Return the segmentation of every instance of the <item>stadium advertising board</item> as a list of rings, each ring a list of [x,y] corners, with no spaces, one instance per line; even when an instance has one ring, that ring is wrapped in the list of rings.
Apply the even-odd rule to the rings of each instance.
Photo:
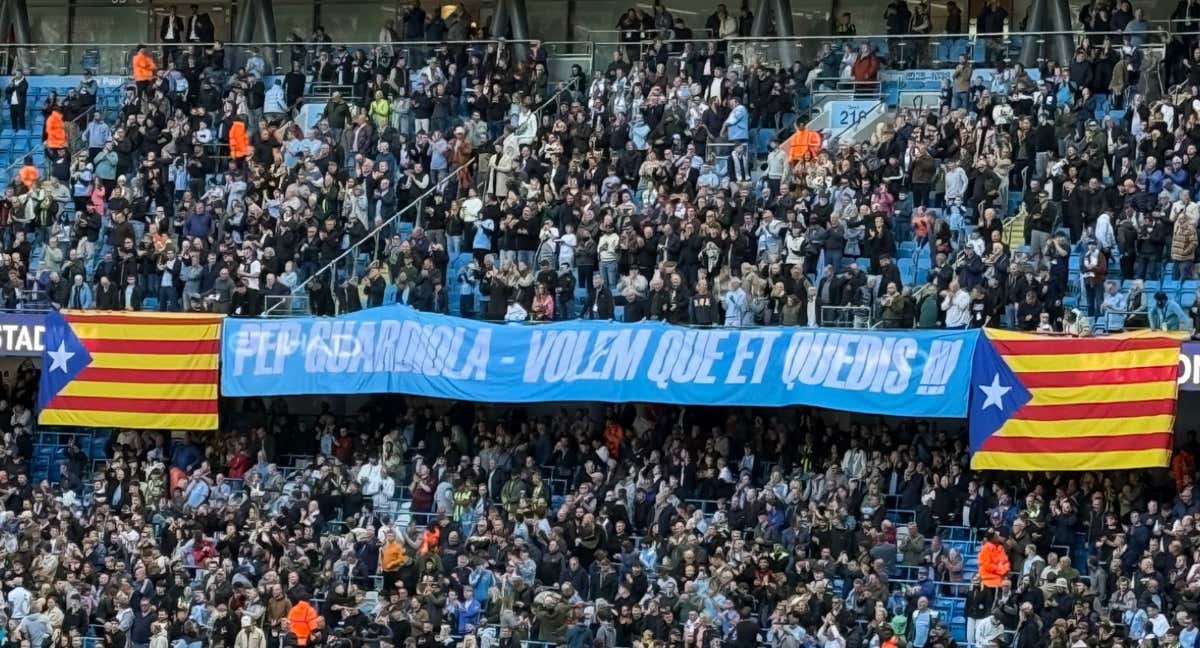
[[[44,348],[43,337],[45,330],[45,315],[41,313],[1,313],[0,318],[0,356],[10,356],[41,357]]]
[[[801,404],[888,416],[966,417],[971,366],[979,331],[872,331],[802,328],[687,328],[655,322],[627,323],[575,321],[539,325],[491,324],[420,312],[397,304],[332,318],[305,318],[270,320],[226,319],[222,343],[221,388],[225,396],[397,393],[501,403],[564,401],[651,402],[703,405],[787,406]]]
[[[1180,369],[1178,382],[1180,391],[1200,391],[1200,342],[1186,342],[1182,344],[1180,355]]]

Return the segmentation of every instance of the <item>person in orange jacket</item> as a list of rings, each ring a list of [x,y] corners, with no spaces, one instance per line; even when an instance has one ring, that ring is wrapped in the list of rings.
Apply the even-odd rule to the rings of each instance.
[[[147,94],[156,74],[158,67],[144,46],[139,46],[132,60],[132,70],[133,78],[140,94],[144,96]]]
[[[822,145],[821,132],[800,127],[793,134],[784,144],[788,157],[788,161],[793,164],[798,161],[815,157],[820,153]]]
[[[250,144],[245,124],[243,120],[239,118],[233,121],[230,127],[229,138],[230,157],[234,160],[240,161],[249,156],[251,152]]]
[[[45,126],[46,137],[45,144],[47,149],[63,149],[67,148],[67,134],[62,113],[55,107],[46,119]]]
[[[981,548],[978,557],[978,572],[984,586],[991,588],[1001,588],[1008,580],[1011,566],[1007,551],[1003,543],[1003,539],[998,532],[994,532],[986,539]]]
[[[34,164],[32,156],[26,156],[24,163],[19,171],[18,176],[21,182],[27,190],[31,190],[33,185],[38,179],[40,174],[37,168]]]
[[[315,608],[303,597],[297,597],[301,600],[292,606],[287,616],[291,631],[295,634],[298,646],[306,646],[311,635],[318,626],[319,616]]]

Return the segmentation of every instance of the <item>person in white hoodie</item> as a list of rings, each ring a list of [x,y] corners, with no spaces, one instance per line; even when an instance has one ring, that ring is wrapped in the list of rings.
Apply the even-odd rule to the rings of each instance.
[[[383,490],[383,484],[386,474],[381,464],[378,456],[372,456],[369,461],[359,469],[356,479],[361,488],[361,492],[364,497],[370,497],[377,501]]]
[[[968,184],[968,177],[961,165],[957,160],[951,160],[947,162],[944,172],[945,192],[944,196],[947,204],[961,203]]]
[[[1097,218],[1094,228],[1094,236],[1099,249],[1109,255],[1117,251],[1117,245],[1111,215],[1108,211],[1103,211]]]
[[[858,440],[852,440],[850,446],[844,454],[841,465],[842,469],[846,476],[852,479],[860,479],[866,474],[867,454],[859,445]]]
[[[971,299],[969,293],[961,288],[956,280],[951,280],[947,290],[941,292],[942,297],[941,310],[945,312],[945,329],[957,329],[966,328],[970,320],[971,315],[970,310]]]

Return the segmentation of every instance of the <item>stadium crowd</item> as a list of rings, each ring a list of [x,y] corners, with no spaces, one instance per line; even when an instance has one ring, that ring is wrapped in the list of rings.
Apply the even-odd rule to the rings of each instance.
[[[226,433],[169,440],[164,433],[125,431],[108,438],[107,462],[88,479],[90,458],[77,439],[66,450],[57,487],[29,481],[28,409],[5,403],[6,457],[0,480],[5,644],[35,648],[380,646],[633,648],[700,646],[986,648],[1154,646],[1193,647],[1200,608],[1200,558],[1195,549],[1194,433],[1176,455],[1171,471],[1033,476],[969,472],[959,431],[935,430],[925,423],[846,425],[821,412],[644,406],[511,410],[462,402],[412,402],[399,398],[369,403],[354,415],[290,416],[286,401],[229,403]],[[985,538],[982,548],[946,539]]]
[[[794,144],[811,91],[871,82],[890,63],[887,45],[855,40],[849,15],[836,30],[848,39],[781,70],[721,42],[670,42],[663,38],[687,35],[662,7],[621,17],[622,40],[608,66],[551,86],[542,45],[488,42],[408,49],[404,42],[474,37],[466,11],[431,19],[418,5],[382,28],[378,48],[349,51],[320,31],[293,49],[289,74],[269,77],[264,56],[254,49],[227,56],[223,46],[167,47],[165,62],[143,48],[132,59],[133,78],[117,116],[94,110],[95,79],[45,104],[48,174],[29,164],[14,178],[3,215],[7,273],[0,273],[6,307],[34,298],[65,308],[204,308],[248,317],[304,294],[313,313],[329,314],[394,302],[490,319],[649,318],[679,323],[816,325],[828,313],[864,313],[887,327],[994,326],[1056,331],[1146,325],[1193,329],[1192,297],[1156,289],[1161,278],[1193,279],[1197,252],[1197,114],[1192,96],[1200,75],[1194,36],[1174,36],[1168,45],[1192,53],[1143,71],[1145,33],[1114,27],[1082,40],[1073,60],[1029,72],[1014,62],[985,77],[962,55],[936,109],[901,111],[860,143],[834,141],[812,151]],[[296,109],[306,96],[329,101],[312,129],[301,127]],[[741,33],[747,25],[721,6],[708,22],[715,33]],[[17,75],[5,90],[15,115],[23,113],[28,81]],[[1150,101],[1144,92],[1165,81],[1173,93]],[[463,253],[474,254],[472,264],[450,266]]]
[[[964,56],[936,109],[900,113],[861,144],[835,143],[796,155],[791,125],[811,91],[830,84],[857,89],[890,64],[890,49],[855,40],[849,16],[838,22],[846,42],[784,71],[743,59],[732,46],[667,42],[678,23],[662,8],[621,18],[624,41],[607,67],[551,85],[543,48],[490,42],[410,51],[404,42],[475,37],[468,15],[428,16],[418,4],[382,29],[378,48],[347,52],[322,32],[293,49],[289,74],[270,78],[262,55],[227,54],[219,43],[138,51],[118,115],[96,109],[94,79],[45,106],[48,172],[29,163],[4,191],[0,298],[7,309],[42,302],[60,308],[214,310],[237,316],[261,315],[267,297],[306,296],[316,315],[399,302],[490,319],[645,318],[700,325],[818,325],[830,306],[866,309],[888,327],[997,326],[1082,333],[1088,326],[1194,328],[1198,313],[1158,287],[1163,276],[1195,279],[1200,61],[1194,38],[1171,42],[1188,54],[1146,70],[1138,31],[1114,26],[1130,6],[1098,3],[1088,16],[1110,11],[1070,60],[1032,72],[1010,64],[984,82]],[[0,477],[4,644],[19,648],[238,648],[303,647],[516,648],[525,640],[579,648],[883,646],[1013,648],[1196,647],[1200,592],[1193,434],[1167,471],[1045,476],[971,473],[961,431],[840,421],[815,412],[616,407],[501,411],[465,403],[378,402],[351,416],[292,417],[283,401],[237,403],[224,434],[171,441],[161,434],[123,431],[111,438],[99,471],[79,444],[69,447],[56,485],[32,482],[31,366],[0,405],[5,461]],[[365,272],[320,272],[364,240]],[[328,103],[314,128],[299,126],[296,104],[315,94]],[[23,121],[28,80],[16,74],[5,94]],[[736,34],[745,24],[722,6],[712,19],[720,36]],[[1151,101],[1145,92],[1152,71],[1178,91]],[[902,246],[911,239],[917,277],[901,275]],[[464,252],[473,258],[451,276],[450,262]],[[759,151],[760,130],[779,130]],[[966,643],[951,630],[962,615]]]

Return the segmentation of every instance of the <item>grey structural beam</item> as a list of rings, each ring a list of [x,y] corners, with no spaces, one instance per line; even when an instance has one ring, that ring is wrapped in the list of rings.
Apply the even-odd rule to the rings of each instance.
[[[492,20],[491,29],[492,37],[501,38],[510,32],[514,42],[512,46],[517,57],[522,59],[526,57],[528,52],[527,42],[528,37],[528,17],[525,0],[497,0]]]
[[[1046,5],[1051,0],[1033,0],[1029,10],[1029,17],[1025,31],[1029,32],[1024,37],[1019,58],[1020,63],[1027,69],[1036,68],[1043,51],[1043,46],[1048,44],[1044,42],[1045,37],[1033,34],[1046,30],[1048,21],[1047,15],[1048,13]]]
[[[1026,31],[1030,33],[1025,36],[1019,59],[1025,68],[1037,67],[1042,58],[1064,66],[1069,65],[1073,58],[1075,49],[1072,35],[1071,12],[1067,0],[1033,0]],[[1045,35],[1035,35],[1040,32],[1052,32]]]
[[[775,29],[775,35],[781,38],[776,43],[778,56],[781,66],[785,68],[790,68],[794,60],[795,44],[787,39],[794,36],[793,18],[790,0],[758,0],[757,6],[750,36],[761,38],[769,35],[770,27],[773,18]]]
[[[32,44],[30,23],[26,0],[0,0],[0,33],[7,34],[11,28],[14,38],[14,44],[18,46],[15,50],[15,66],[24,70],[29,71],[32,56],[29,48],[19,46]]]
[[[262,42],[269,43],[277,43],[277,36],[273,0],[242,0],[238,6],[238,12],[235,28],[234,41],[240,43]],[[268,69],[272,69],[277,58],[277,54],[271,46],[260,48],[260,52],[268,65]],[[255,35],[256,27],[261,31],[260,38],[256,41]],[[239,61],[244,61],[247,56],[244,52],[239,54]]]

